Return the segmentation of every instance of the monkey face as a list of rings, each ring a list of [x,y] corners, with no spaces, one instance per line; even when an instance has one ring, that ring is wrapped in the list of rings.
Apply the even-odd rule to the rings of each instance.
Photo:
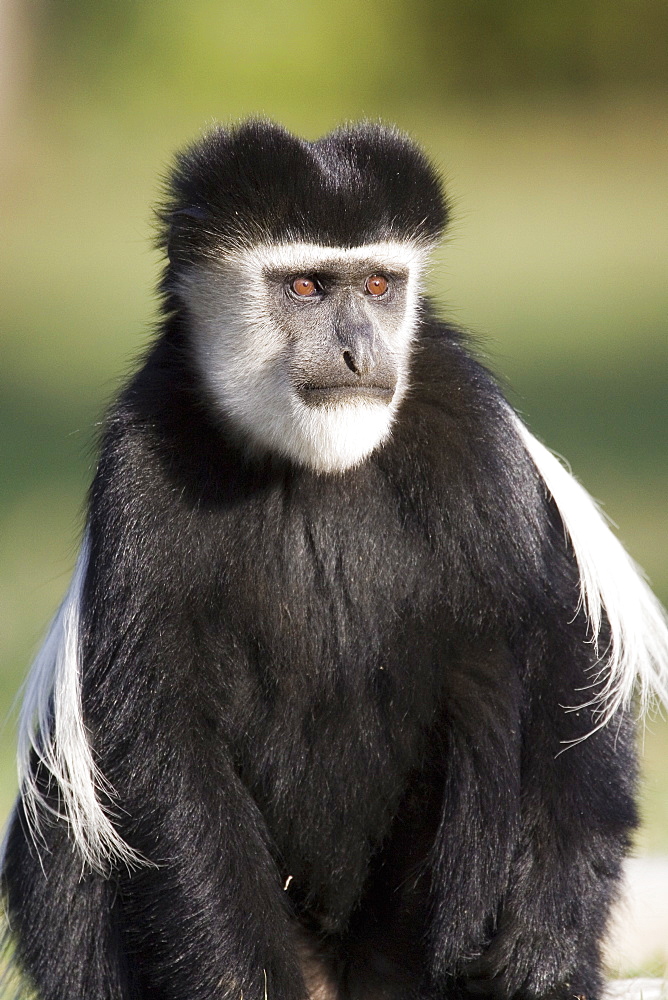
[[[273,123],[252,120],[233,129],[216,128],[177,158],[160,216],[161,242],[169,258],[161,287],[169,314],[185,314],[184,330],[211,410],[248,453],[279,456],[321,473],[340,473],[362,461],[388,437],[406,385],[410,350],[417,323],[419,277],[426,254],[437,244],[449,217],[437,172],[412,142],[398,131],[367,123],[338,130],[314,142],[299,139]]]
[[[181,276],[180,295],[190,316],[195,360],[211,403],[250,451],[274,453],[320,472],[340,472],[359,463],[388,437],[396,411],[406,388],[409,356],[417,319],[418,285],[426,251],[413,244],[397,242],[338,248],[296,243],[258,246],[234,253],[209,254],[205,263]]]

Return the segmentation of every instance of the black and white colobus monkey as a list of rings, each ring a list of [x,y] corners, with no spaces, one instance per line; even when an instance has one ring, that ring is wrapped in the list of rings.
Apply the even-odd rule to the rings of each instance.
[[[108,418],[80,556],[71,587],[28,680],[22,724],[21,794],[5,843],[4,887],[17,964],[40,1000],[263,1000],[435,1000],[466,997],[596,999],[602,990],[599,948],[636,817],[631,695],[635,685],[665,695],[668,640],[663,613],[586,494],[521,423],[457,330],[437,319],[420,289],[425,260],[443,232],[448,213],[434,169],[405,135],[364,123],[307,143],[270,123],[253,121],[233,130],[217,128],[178,158],[161,215],[166,256],[163,330]]]

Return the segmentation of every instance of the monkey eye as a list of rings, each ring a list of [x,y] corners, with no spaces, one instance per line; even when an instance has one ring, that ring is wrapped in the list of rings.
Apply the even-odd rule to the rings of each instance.
[[[388,280],[383,275],[371,275],[366,279],[365,286],[365,290],[371,295],[375,297],[380,297],[385,294],[389,286]]]
[[[311,298],[318,295],[319,289],[314,280],[304,276],[300,276],[292,280],[290,284],[290,288],[293,293],[301,298]]]

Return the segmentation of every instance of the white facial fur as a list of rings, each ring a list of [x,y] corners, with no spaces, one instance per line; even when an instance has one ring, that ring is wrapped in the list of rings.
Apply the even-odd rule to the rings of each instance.
[[[341,472],[360,463],[389,436],[398,405],[406,389],[409,356],[417,320],[419,282],[427,251],[411,243],[387,242],[345,249],[306,244],[257,245],[251,249],[224,255],[182,278],[179,291],[188,310],[193,330],[196,360],[214,405],[226,416],[251,451],[278,454],[315,471],[327,473]],[[300,274],[357,262],[368,267],[368,273],[400,271],[408,273],[404,315],[398,328],[388,333],[385,346],[398,370],[397,387],[389,404],[368,398],[346,400],[317,407],[306,404],[295,391],[288,372],[286,335],[272,317],[265,278],[266,273]]]

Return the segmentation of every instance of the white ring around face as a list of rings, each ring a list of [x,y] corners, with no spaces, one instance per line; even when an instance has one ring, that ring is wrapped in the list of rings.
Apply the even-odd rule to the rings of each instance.
[[[183,277],[179,291],[190,315],[196,360],[212,403],[230,422],[250,451],[274,453],[319,472],[341,472],[364,461],[389,435],[396,412],[407,385],[409,356],[417,320],[419,284],[428,249],[414,243],[391,241],[346,248],[303,243],[257,245],[249,249],[221,253],[219,260],[209,255],[206,266]],[[267,273],[312,273],[338,264],[343,267],[355,262],[367,266],[369,271],[399,271],[407,274],[405,314],[391,344],[398,371],[397,387],[390,403],[370,399],[348,400],[326,407],[309,407],[294,391],[286,374],[287,342],[270,314],[266,282],[257,279]]]

